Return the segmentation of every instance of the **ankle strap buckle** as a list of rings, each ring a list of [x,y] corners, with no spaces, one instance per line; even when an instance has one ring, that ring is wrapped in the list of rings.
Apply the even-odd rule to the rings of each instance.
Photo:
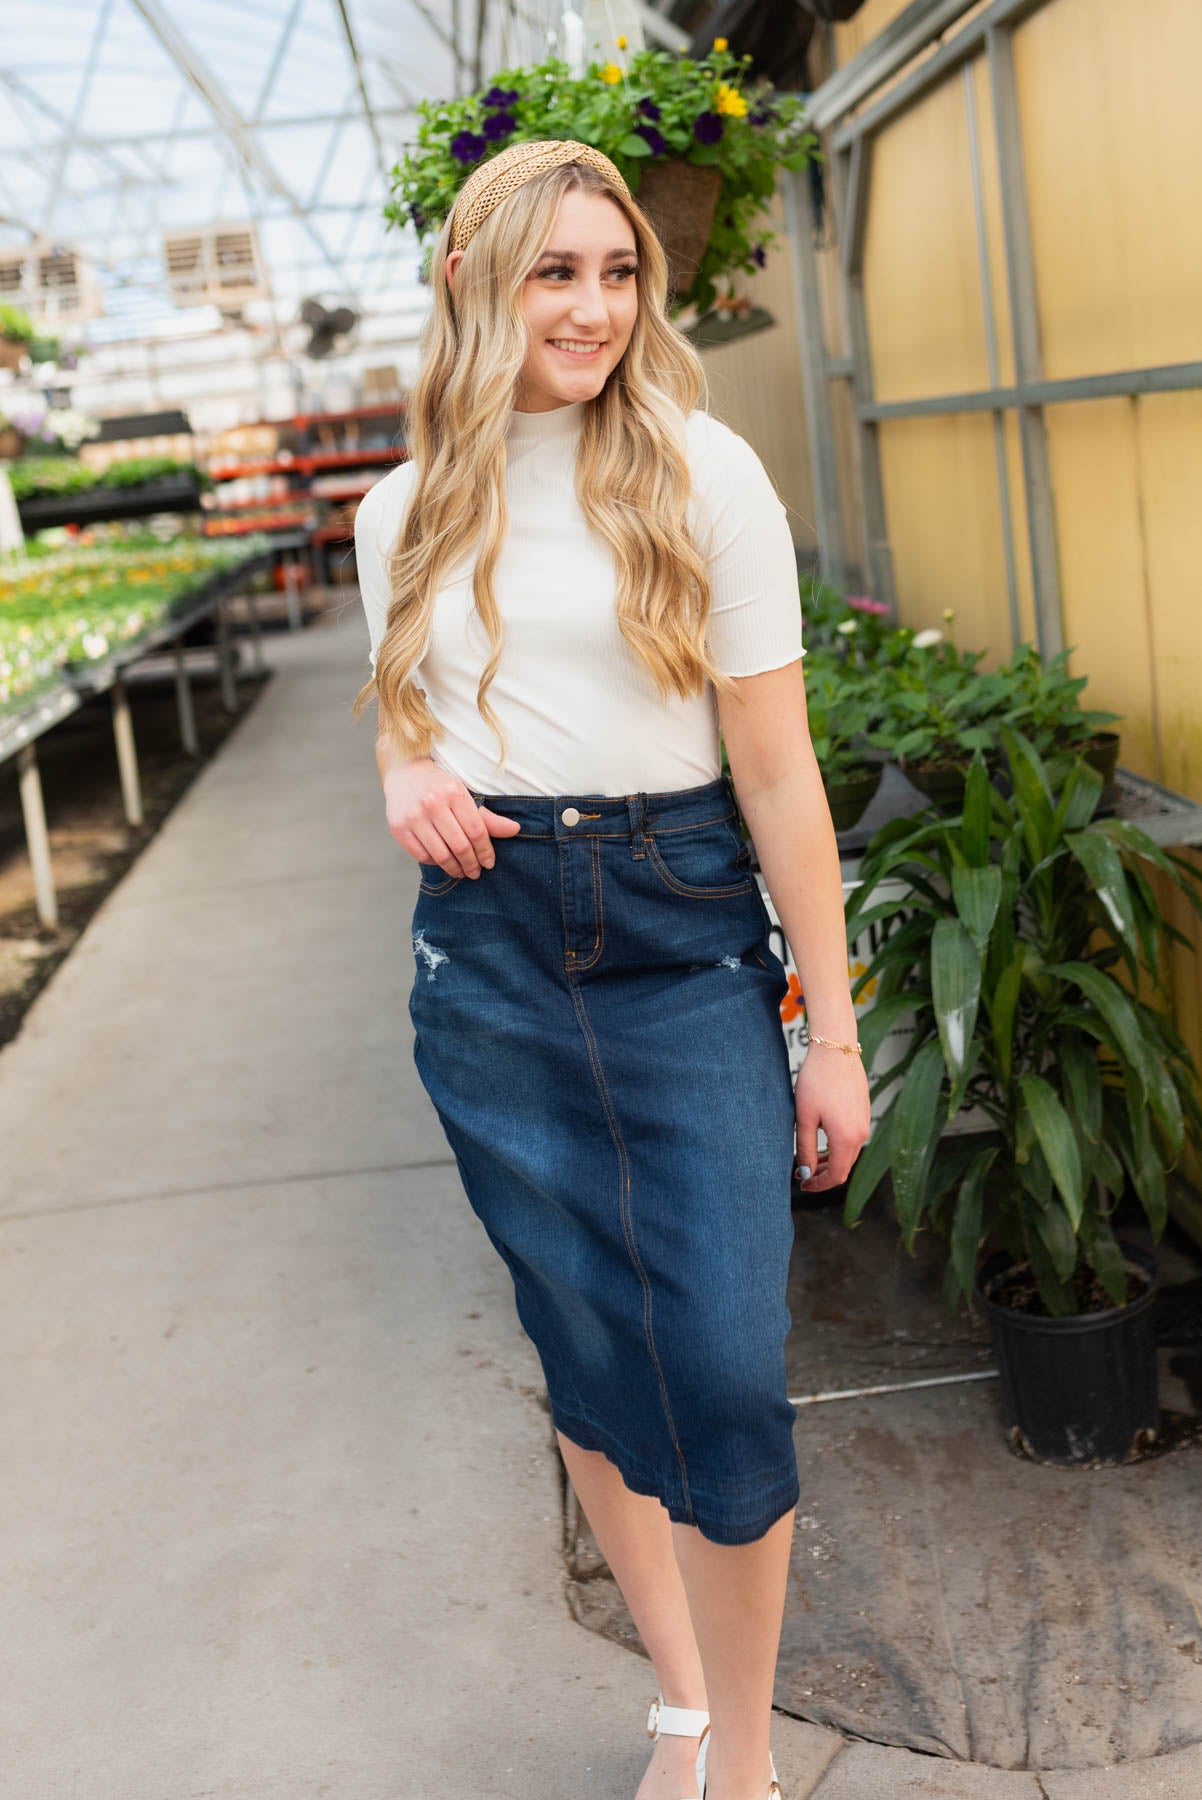
[[[647,1735],[654,1740],[661,1735],[673,1735],[689,1737],[700,1737],[708,1726],[709,1716],[707,1711],[672,1707],[665,1705],[660,1695],[651,1704],[647,1725]]]

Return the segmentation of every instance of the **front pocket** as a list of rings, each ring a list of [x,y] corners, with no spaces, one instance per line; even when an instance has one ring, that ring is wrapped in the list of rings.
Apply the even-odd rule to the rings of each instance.
[[[450,875],[436,863],[419,863],[419,868],[422,872],[419,882],[419,891],[428,895],[440,895],[448,892],[465,878],[462,874]]]
[[[663,831],[657,836],[648,834],[644,840],[649,863],[665,886],[677,894],[698,899],[735,897],[756,887],[754,874],[739,872],[747,856],[746,848],[730,822],[735,815],[731,814],[697,826]]]

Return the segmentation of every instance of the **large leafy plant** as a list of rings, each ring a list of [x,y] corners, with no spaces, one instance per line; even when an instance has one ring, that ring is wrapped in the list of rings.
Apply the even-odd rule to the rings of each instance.
[[[961,815],[892,821],[870,843],[847,911],[849,938],[874,925],[883,936],[855,991],[876,982],[876,1004],[859,1025],[867,1063],[888,1032],[911,1016],[916,1029],[906,1057],[876,1087],[901,1082],[852,1174],[844,1216],[853,1224],[887,1172],[907,1248],[925,1221],[949,1243],[946,1298],[971,1297],[979,1248],[991,1236],[1019,1263],[1028,1263],[1046,1313],[1056,1316],[1082,1311],[1095,1278],[1117,1305],[1126,1298],[1126,1277],[1111,1214],[1126,1189],[1137,1195],[1156,1238],[1166,1222],[1166,1173],[1181,1152],[1187,1127],[1202,1128],[1194,1061],[1162,1010],[1143,996],[1163,993],[1169,941],[1186,942],[1166,918],[1148,873],[1159,870],[1202,912],[1202,891],[1184,859],[1165,853],[1131,823],[1096,816],[1102,780],[1086,763],[1066,755],[1044,762],[1028,738],[1002,728],[1012,792],[1005,796],[992,785],[981,753],[974,756]],[[944,1136],[948,1122],[973,1107],[985,1129],[968,1137]],[[907,898],[880,902],[873,893],[884,880],[904,882]]]
[[[557,58],[497,72],[487,88],[458,99],[419,102],[417,137],[392,173],[393,194],[384,214],[395,225],[412,224],[422,241],[435,238],[471,169],[515,142],[547,138],[581,141],[608,155],[636,195],[644,167],[673,158],[719,170],[723,181],[709,242],[688,298],[703,310],[713,304],[720,278],[762,266],[776,237],[762,216],[774,193],[777,165],[797,171],[818,154],[816,136],[804,127],[805,97],[778,92],[761,81],[744,86],[750,56],[734,58],[720,37],[708,57],[696,60],[657,50],[635,51],[626,70],[616,62],[592,63],[583,76],[574,77],[568,62]]]

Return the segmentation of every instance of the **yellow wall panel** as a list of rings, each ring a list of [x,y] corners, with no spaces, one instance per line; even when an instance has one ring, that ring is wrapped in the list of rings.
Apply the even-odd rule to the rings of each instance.
[[[1157,680],[1158,726],[1164,783],[1202,803],[1202,608],[1200,602],[1202,559],[1202,392],[1148,396],[1134,402],[1140,501]],[[1110,626],[1117,638],[1122,636],[1123,614],[1116,605]]]
[[[864,284],[876,397],[883,401],[977,389],[989,385],[969,155],[967,115],[960,83],[953,80],[907,111],[877,139],[871,160],[864,272]]]
[[[1121,761],[1151,779],[1162,779],[1156,733],[1154,654],[1140,510],[1139,475],[1133,402],[1116,399],[1050,407],[1046,413],[1055,508],[1065,643],[1073,648],[1072,672],[1089,676],[1086,703],[1123,714]]]
[[[1197,0],[1159,0],[1150,19],[1146,0],[1050,0],[1017,28],[1014,41],[1019,103],[1046,375],[1051,378],[1199,359],[1202,334],[1202,203],[1198,194],[1202,165],[1202,108],[1198,101],[1198,73],[1202,66],[1202,9]]]
[[[772,475],[788,510],[795,545],[812,551],[817,541],[808,437],[805,424],[804,397],[794,284],[784,230],[783,209],[779,193],[773,197],[767,222],[778,234],[778,243],[770,250],[765,268],[753,277],[738,276],[738,288],[775,317],[776,325],[730,345],[702,351],[711,411],[751,443]]]
[[[918,628],[944,627],[943,609],[955,612],[951,633],[962,648],[989,650],[988,665],[1005,659],[1011,649],[992,425],[987,415],[964,414],[951,417],[885,421],[879,429],[887,527],[892,548],[900,621]]]

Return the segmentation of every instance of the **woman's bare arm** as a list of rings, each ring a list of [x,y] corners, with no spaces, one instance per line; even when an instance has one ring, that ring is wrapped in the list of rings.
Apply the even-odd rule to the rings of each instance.
[[[763,876],[798,968],[809,1027],[837,1043],[855,1043],[857,1032],[848,974],[841,872],[835,834],[808,729],[802,663],[800,658],[782,668],[739,679],[737,697],[718,696],[719,716],[735,791],[754,842]],[[797,1083],[798,1161],[816,1171],[804,1185],[816,1191],[844,1181],[870,1129],[867,1079],[860,1058],[812,1043]],[[817,1125],[826,1132],[830,1155],[819,1171]]]

